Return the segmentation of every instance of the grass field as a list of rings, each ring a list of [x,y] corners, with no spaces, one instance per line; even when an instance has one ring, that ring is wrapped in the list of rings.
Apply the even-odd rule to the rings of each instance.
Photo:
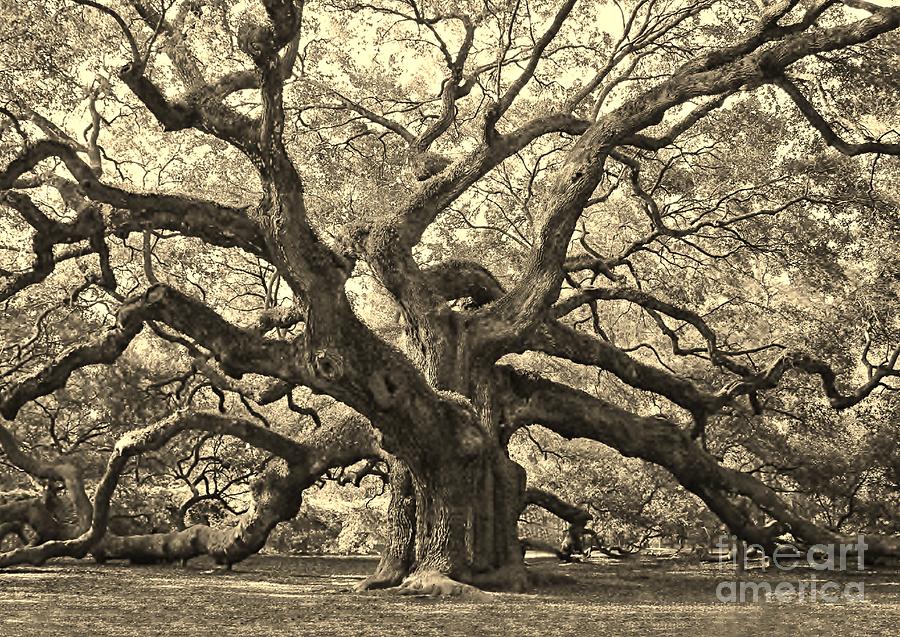
[[[689,565],[668,561],[615,562],[603,560],[565,566],[548,559],[528,560],[546,583],[526,594],[496,594],[487,602],[351,593],[347,589],[375,567],[375,559],[260,556],[237,565],[232,573],[212,571],[209,563],[197,561],[187,566],[134,566],[62,561],[39,567],[0,571],[0,636],[54,637],[150,635],[170,636],[195,635],[264,636],[300,635],[361,636],[369,637],[451,635],[474,637],[493,635],[527,636],[576,635],[580,636],[647,635],[710,637],[821,635],[865,636],[900,635],[900,572],[895,568],[840,575],[801,570],[752,574],[749,579],[758,582],[820,578],[864,582],[864,601],[801,603],[796,599],[730,605],[716,600],[717,583],[735,578],[732,570],[723,565]]]

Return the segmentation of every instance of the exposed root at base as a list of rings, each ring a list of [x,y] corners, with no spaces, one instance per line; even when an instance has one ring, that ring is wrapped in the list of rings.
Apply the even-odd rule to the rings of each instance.
[[[401,563],[397,559],[386,563],[383,559],[374,573],[352,588],[354,592],[363,592],[381,589],[391,588],[399,586],[408,573],[408,569]]]
[[[407,595],[440,597],[444,596],[457,597],[469,601],[486,601],[492,598],[491,594],[485,592],[471,585],[456,581],[439,572],[433,571],[424,571],[422,572],[415,572],[408,576],[398,588],[394,589],[398,594]]]

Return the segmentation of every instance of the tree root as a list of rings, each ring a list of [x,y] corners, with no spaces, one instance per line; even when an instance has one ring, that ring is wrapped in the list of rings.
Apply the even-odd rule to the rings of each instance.
[[[353,592],[363,592],[380,589],[392,588],[400,585],[409,572],[408,567],[398,559],[388,556],[384,556],[373,574],[367,577],[353,588]]]
[[[394,589],[397,593],[402,595],[444,597],[457,597],[469,601],[487,601],[493,598],[490,594],[471,585],[454,580],[443,574],[436,571],[418,571],[409,575],[398,588]]]

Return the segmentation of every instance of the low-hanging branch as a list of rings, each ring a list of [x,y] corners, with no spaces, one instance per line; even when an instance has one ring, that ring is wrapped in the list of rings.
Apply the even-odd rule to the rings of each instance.
[[[265,542],[271,530],[277,523],[295,516],[300,504],[300,494],[331,466],[349,464],[377,454],[379,447],[374,431],[365,420],[350,412],[336,419],[325,428],[318,428],[298,441],[241,419],[208,412],[189,412],[175,414],[147,427],[129,432],[116,443],[104,473],[95,490],[93,502],[87,501],[89,525],[71,539],[53,540],[12,550],[0,555],[0,568],[23,563],[42,563],[53,556],[83,557],[91,552],[101,559],[127,558],[142,562],[149,559],[184,560],[204,554],[212,555],[217,562],[229,565],[257,552]],[[233,436],[276,455],[285,461],[271,466],[254,485],[255,505],[231,528],[217,529],[198,524],[181,531],[141,536],[110,536],[106,534],[111,500],[120,476],[130,458],[161,448],[176,436],[187,431],[204,431]]]
[[[540,424],[567,438],[586,438],[606,444],[626,456],[640,458],[657,464],[671,472],[681,485],[697,495],[739,535],[749,542],[771,547],[778,536],[788,532],[800,540],[811,543],[852,543],[857,540],[826,529],[802,517],[771,488],[754,476],[725,466],[691,439],[690,434],[666,418],[640,416],[586,393],[540,377],[507,368],[506,373],[511,387],[522,401],[516,412],[515,421],[521,425]],[[900,549],[900,538],[874,535],[865,537],[872,555],[895,555]],[[749,521],[741,506],[732,501],[734,497],[747,498],[778,523],[764,528]]]

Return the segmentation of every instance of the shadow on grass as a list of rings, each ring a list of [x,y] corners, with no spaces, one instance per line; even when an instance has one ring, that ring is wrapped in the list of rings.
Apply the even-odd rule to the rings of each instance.
[[[88,562],[58,561],[39,568],[19,568],[0,571],[0,636],[163,635],[292,635],[353,636],[504,635],[527,636],[572,635],[684,635],[695,636],[788,635],[891,635],[900,633],[900,574],[896,569],[834,574],[804,570],[756,572],[747,577],[756,582],[796,581],[812,578],[865,582],[865,601],[832,603],[767,602],[728,604],[716,600],[716,584],[736,579],[729,565],[698,565],[660,560],[593,560],[587,563],[562,565],[551,559],[528,559],[537,585],[526,594],[494,594],[489,602],[475,603],[454,600],[353,594],[347,591],[376,567],[375,558],[258,556],[237,565],[231,572],[214,569],[212,563],[200,559],[186,566],[130,566],[116,562],[100,566]]]

